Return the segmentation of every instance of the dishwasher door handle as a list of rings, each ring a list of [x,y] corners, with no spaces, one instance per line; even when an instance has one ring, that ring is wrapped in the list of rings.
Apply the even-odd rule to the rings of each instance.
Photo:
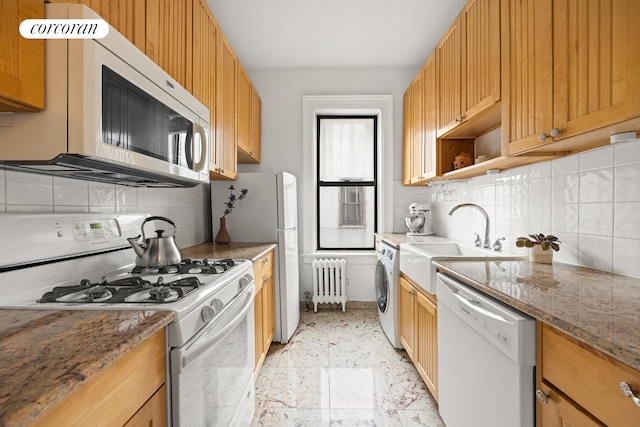
[[[473,298],[470,298],[458,291],[452,292],[455,297],[467,307],[483,316],[491,318],[505,323],[512,324],[512,322],[505,318],[503,316],[488,309],[483,306],[482,302]]]

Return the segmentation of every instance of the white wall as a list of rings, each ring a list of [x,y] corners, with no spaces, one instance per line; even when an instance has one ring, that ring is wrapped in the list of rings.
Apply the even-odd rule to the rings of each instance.
[[[303,123],[302,108],[304,95],[392,95],[394,116],[393,123],[394,157],[393,161],[394,179],[401,179],[402,157],[402,99],[405,90],[418,70],[413,68],[401,69],[300,69],[278,70],[249,70],[248,74],[256,87],[262,99],[262,162],[258,165],[239,165],[239,172],[261,172],[285,170],[295,175],[298,179],[298,208],[299,216],[303,211],[301,204],[303,183]],[[349,281],[348,298],[354,301],[375,301],[375,292],[373,282],[375,270],[375,256],[372,255],[366,259],[349,259],[347,268]],[[300,266],[301,281],[300,296],[304,299],[304,292],[312,289],[310,264],[305,264],[301,259]],[[304,247],[302,240],[305,224],[304,218],[299,217],[299,247]]]

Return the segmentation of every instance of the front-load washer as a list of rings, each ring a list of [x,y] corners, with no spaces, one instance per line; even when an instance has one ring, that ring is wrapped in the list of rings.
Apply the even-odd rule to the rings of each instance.
[[[378,258],[376,266],[375,280],[376,296],[380,323],[384,332],[392,345],[396,348],[403,348],[399,338],[398,329],[398,277],[399,271],[398,252],[396,248],[386,243],[381,241],[378,250]]]

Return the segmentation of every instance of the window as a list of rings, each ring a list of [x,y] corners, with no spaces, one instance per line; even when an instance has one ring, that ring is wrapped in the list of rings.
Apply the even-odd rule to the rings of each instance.
[[[349,226],[360,227],[364,227],[364,214],[363,216],[364,198],[362,187],[341,187],[340,220],[340,227],[345,227]]]
[[[345,116],[317,115],[317,178],[317,211],[316,215],[317,249],[374,249],[377,215],[377,116]]]

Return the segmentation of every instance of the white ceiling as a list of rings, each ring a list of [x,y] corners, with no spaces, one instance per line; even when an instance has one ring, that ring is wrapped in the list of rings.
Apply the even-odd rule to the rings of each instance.
[[[420,67],[463,6],[466,0],[206,0],[244,67],[248,69],[306,68],[364,67]]]

